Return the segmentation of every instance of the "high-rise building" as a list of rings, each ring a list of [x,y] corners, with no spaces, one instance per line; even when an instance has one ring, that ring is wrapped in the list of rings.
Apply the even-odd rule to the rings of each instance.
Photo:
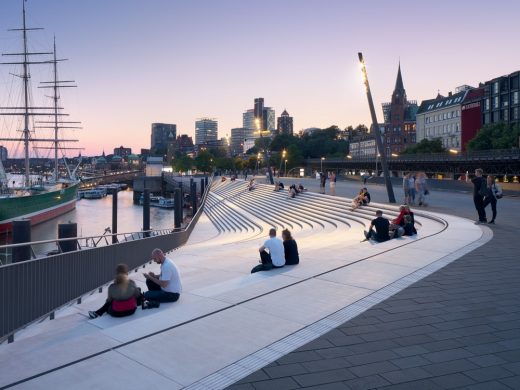
[[[284,110],[281,115],[282,116],[278,118],[277,123],[277,132],[280,134],[288,134],[292,135],[293,133],[293,117],[292,117],[288,114],[286,110]]]
[[[152,123],[151,142],[151,147],[150,152],[153,154],[166,154],[169,143],[173,142],[176,138],[176,124],[156,123]]]
[[[246,129],[245,139],[260,138],[260,131],[264,132],[269,131],[270,135],[276,131],[276,118],[274,109],[264,106],[264,98],[254,98],[254,108],[247,110],[243,113],[243,128]]]
[[[6,161],[8,157],[8,150],[4,146],[0,146],[0,160],[2,161]]]
[[[397,77],[395,87],[392,96],[392,102],[382,104],[383,110],[385,127],[384,142],[385,153],[389,156],[392,153],[398,153],[410,146],[416,143],[416,114],[418,109],[417,102],[407,100],[406,93],[402,79],[400,64],[399,64]]]
[[[230,150],[231,155],[234,156],[244,153],[243,147],[245,139],[246,139],[246,129],[242,127],[243,128],[235,128],[231,129]]]
[[[199,118],[195,123],[195,145],[202,145],[210,143],[218,140],[218,123],[216,119],[210,118]]]

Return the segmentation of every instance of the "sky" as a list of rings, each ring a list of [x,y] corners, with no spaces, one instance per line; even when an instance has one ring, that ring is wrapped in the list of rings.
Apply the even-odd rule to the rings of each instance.
[[[30,0],[26,1],[28,26],[46,28],[30,33],[30,48],[39,51],[49,50],[55,34],[59,57],[69,59],[60,64],[60,78],[76,81],[78,88],[63,90],[62,105],[71,116],[66,119],[82,121],[82,130],[68,135],[79,138],[83,155],[100,155],[103,150],[108,154],[121,145],[132,148],[135,153],[150,146],[151,122],[176,123],[178,133],[194,136],[195,120],[201,117],[218,118],[219,138],[230,134],[230,128],[242,127],[242,112],[251,108],[255,97],[264,97],[265,105],[275,109],[277,117],[285,108],[293,118],[295,131],[310,127],[345,126],[370,123],[370,117],[357,57],[358,50],[363,52],[379,121],[382,121],[381,103],[389,101],[394,86],[399,62],[408,99],[420,101],[444,94],[463,84],[474,85],[520,69],[520,53],[518,49],[520,2],[515,0],[473,1],[343,0]],[[4,30],[20,27],[22,0],[0,0],[0,52],[20,51],[19,34]],[[16,96],[12,78],[8,73],[17,70],[5,65],[0,71],[0,105],[4,106]],[[32,66],[31,74],[35,87],[38,79],[51,79],[50,67]],[[1,137],[15,135],[16,125],[0,118]],[[33,93],[35,102],[43,102],[42,89]],[[10,155],[20,153],[21,146],[9,146]]]

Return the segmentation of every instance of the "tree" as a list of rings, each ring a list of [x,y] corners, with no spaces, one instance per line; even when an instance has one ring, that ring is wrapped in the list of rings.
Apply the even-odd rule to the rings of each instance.
[[[193,160],[190,156],[185,155],[174,159],[173,163],[173,167],[175,171],[181,172],[185,172],[191,169],[192,169],[194,161]]]
[[[440,138],[437,138],[432,140],[424,139],[418,143],[414,145],[410,146],[401,152],[401,154],[423,154],[440,153],[444,153],[448,151],[443,147],[442,142]]]
[[[489,124],[485,125],[468,144],[468,150],[479,150],[502,149],[518,148],[519,144],[520,130],[520,126],[511,127],[502,122],[503,123]]]
[[[205,150],[204,150],[199,153],[195,159],[195,163],[197,170],[201,171],[205,173],[209,173],[213,168],[214,164],[214,160],[213,156],[209,151]]]

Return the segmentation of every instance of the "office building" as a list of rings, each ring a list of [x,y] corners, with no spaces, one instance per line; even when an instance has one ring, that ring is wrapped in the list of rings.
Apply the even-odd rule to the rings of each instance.
[[[284,110],[281,115],[277,120],[277,133],[280,134],[286,134],[293,135],[293,117],[290,116],[286,110]]]
[[[260,130],[263,136],[270,136],[276,133],[276,123],[275,110],[269,107],[264,107],[264,98],[254,98],[254,108],[247,110],[243,113],[243,127],[246,131],[245,138],[247,139],[260,137]]]
[[[244,153],[243,148],[244,142],[246,138],[246,129],[242,127],[243,128],[235,128],[231,129],[230,148],[230,150],[231,156],[235,156]]]
[[[152,123],[151,145],[150,154],[158,154],[165,155],[167,151],[168,145],[169,143],[173,142],[176,138],[177,129],[175,124],[157,123]]]
[[[218,140],[218,123],[216,119],[210,118],[199,118],[195,123],[195,145],[204,145]]]
[[[8,150],[4,146],[0,146],[0,160],[2,161],[6,161],[8,157]]]
[[[397,77],[395,87],[392,96],[391,102],[382,104],[383,110],[385,127],[384,146],[387,157],[393,153],[398,153],[410,146],[416,143],[416,115],[418,108],[416,101],[411,101],[407,100],[406,92],[404,86],[401,73],[400,64],[399,64]]]
[[[121,146],[117,148],[114,148],[114,150],[113,154],[117,156],[121,157],[126,160],[129,155],[133,153],[132,152],[131,148],[126,148],[122,146]]]

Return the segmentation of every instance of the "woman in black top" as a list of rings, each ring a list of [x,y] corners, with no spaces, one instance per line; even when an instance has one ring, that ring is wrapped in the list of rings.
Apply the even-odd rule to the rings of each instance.
[[[287,229],[282,230],[282,236],[284,248],[285,255],[286,265],[294,265],[299,263],[299,257],[297,245],[296,241],[292,237],[291,232]]]

